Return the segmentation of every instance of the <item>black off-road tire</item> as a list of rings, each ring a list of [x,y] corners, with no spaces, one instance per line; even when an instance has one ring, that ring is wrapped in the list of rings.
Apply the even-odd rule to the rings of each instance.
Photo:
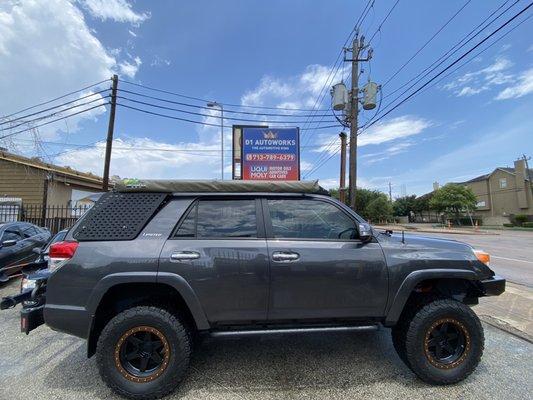
[[[405,356],[409,367],[419,378],[428,383],[440,385],[457,383],[470,375],[478,365],[484,349],[484,332],[478,317],[469,307],[457,301],[446,299],[434,301],[424,306],[414,315],[405,332]],[[439,328],[448,325],[445,331],[454,330],[453,337],[462,336],[463,346],[455,346],[458,350],[455,357],[451,357],[448,361],[443,361],[435,356],[431,343],[436,343],[442,340],[433,336],[431,332],[440,334]]]
[[[100,375],[106,384],[117,393],[128,398],[138,400],[151,400],[160,398],[170,393],[176,389],[185,374],[189,363],[191,351],[191,335],[186,326],[176,316],[161,308],[150,306],[138,306],[122,312],[109,321],[101,333],[97,344],[96,359]],[[160,367],[149,376],[141,377],[132,373],[125,368],[120,355],[121,348],[128,337],[134,334],[141,334],[146,331],[151,333],[156,339],[160,338],[164,345],[163,360]]]

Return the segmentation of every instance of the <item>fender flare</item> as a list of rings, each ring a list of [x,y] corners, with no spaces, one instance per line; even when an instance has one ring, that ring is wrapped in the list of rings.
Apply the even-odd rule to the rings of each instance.
[[[404,280],[397,291],[386,315],[384,325],[387,326],[394,326],[397,322],[410,295],[418,283],[431,279],[454,279],[477,280],[477,276],[475,272],[471,270],[459,269],[429,269],[427,270],[419,270],[411,272]]]
[[[155,272],[128,272],[111,274],[106,276],[98,282],[92,292],[87,305],[87,310],[93,320],[99,304],[105,294],[110,289],[118,284],[139,283],[157,283],[166,284],[174,288],[183,299],[192,315],[196,325],[199,330],[209,329],[210,326],[199,300],[191,287],[185,279],[177,274],[167,273],[159,273]]]

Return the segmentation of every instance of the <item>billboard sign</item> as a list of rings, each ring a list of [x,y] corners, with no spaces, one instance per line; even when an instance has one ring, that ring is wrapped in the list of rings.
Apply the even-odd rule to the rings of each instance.
[[[247,180],[279,180],[284,181],[295,180],[299,180],[300,176],[299,143],[299,128],[282,128],[278,129],[260,128],[244,128],[242,132],[242,179]]]

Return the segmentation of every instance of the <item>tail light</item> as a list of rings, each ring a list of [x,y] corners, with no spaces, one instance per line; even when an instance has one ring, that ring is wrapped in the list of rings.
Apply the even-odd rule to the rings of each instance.
[[[78,241],[63,241],[52,244],[49,249],[49,261],[48,266],[49,270],[53,272],[61,267],[67,263],[74,255],[79,245]]]

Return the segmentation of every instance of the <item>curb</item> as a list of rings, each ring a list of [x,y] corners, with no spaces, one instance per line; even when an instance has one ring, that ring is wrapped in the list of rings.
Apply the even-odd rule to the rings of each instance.
[[[492,316],[486,315],[478,315],[481,320],[491,326],[526,341],[529,343],[533,344],[533,337],[527,333],[520,330],[514,327],[508,323]]]

